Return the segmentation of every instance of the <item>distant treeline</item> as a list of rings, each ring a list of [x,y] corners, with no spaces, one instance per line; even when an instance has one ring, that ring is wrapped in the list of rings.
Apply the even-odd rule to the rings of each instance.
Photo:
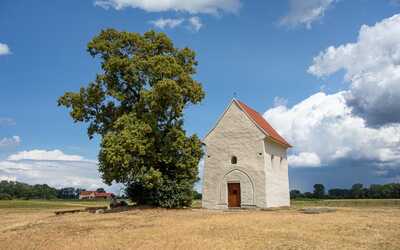
[[[358,183],[353,185],[350,189],[337,188],[329,189],[327,192],[323,184],[315,184],[313,192],[307,192],[303,193],[298,190],[290,190],[290,199],[400,199],[400,183],[381,184],[383,185],[375,184],[371,185],[368,187],[364,187],[363,184]],[[85,189],[70,187],[58,189],[51,187],[46,184],[29,185],[29,184],[18,182],[0,181],[0,200],[13,199],[78,199],[80,191],[85,191]],[[201,199],[202,194],[195,191],[194,192],[195,199]],[[98,188],[96,192],[105,192],[104,188]]]
[[[291,199],[304,199],[302,198],[311,199],[374,199],[395,199],[400,198],[400,183],[396,183],[384,184],[381,185],[377,184],[370,185],[369,187],[364,187],[363,184],[358,183],[353,185],[350,189],[336,188],[330,189],[326,192],[325,188],[323,184],[315,184],[313,192],[307,192],[303,193],[298,190],[291,190],[290,195]]]
[[[29,184],[18,182],[0,181],[0,200],[21,199],[78,199],[80,191],[85,191],[85,189],[82,189],[70,187],[58,189],[51,187],[46,184],[29,185]],[[101,192],[105,192],[104,188],[100,188],[95,191]]]

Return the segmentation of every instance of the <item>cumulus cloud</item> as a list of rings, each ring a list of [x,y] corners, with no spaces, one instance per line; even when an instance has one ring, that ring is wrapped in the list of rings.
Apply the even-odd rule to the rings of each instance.
[[[284,103],[276,102],[273,108],[266,111],[264,116],[294,147],[288,156],[289,164],[293,167],[291,181],[297,182],[297,186],[307,186],[309,182],[322,182],[332,185],[344,184],[348,185],[355,182],[379,183],[399,180],[400,172],[400,21],[400,15],[396,15],[371,26],[363,25],[356,42],[328,48],[315,57],[313,64],[309,67],[308,72],[318,77],[323,78],[343,70],[345,79],[349,84],[349,89],[341,92],[330,94],[319,92],[291,107]],[[302,169],[300,172],[296,167],[319,167],[311,170]],[[308,182],[299,183],[300,178],[307,178]],[[339,179],[333,175],[341,173]],[[345,176],[350,171],[354,174]]]
[[[189,24],[189,28],[192,30],[197,32],[201,29],[203,25],[200,18],[196,16],[193,16],[188,19]]]
[[[15,154],[10,155],[7,159],[7,160],[12,161],[31,160],[44,161],[89,161],[78,155],[69,155],[64,153],[60,150],[32,150],[30,151],[22,151]]]
[[[81,187],[89,189],[92,189],[104,186],[97,171],[97,164],[93,162],[89,162],[85,161],[81,162],[77,161],[41,161],[37,160],[31,161],[10,161],[6,160],[4,161],[0,161],[0,169],[2,173],[2,176],[8,176],[13,178],[18,181],[33,184],[45,183],[51,186],[59,188],[71,186],[74,187]]]
[[[0,43],[0,56],[2,55],[6,55],[11,54],[11,51],[8,45],[3,43]]]
[[[288,26],[293,27],[301,25],[305,25],[305,27],[309,29],[312,27],[312,23],[318,20],[323,17],[325,13],[329,8],[333,4],[337,1],[335,0],[310,0],[304,1],[294,0],[290,0],[289,4],[290,8],[289,13],[285,16],[280,19],[280,24]]]
[[[190,30],[197,32],[200,30],[203,25],[200,18],[196,16],[194,16],[187,19],[181,18],[175,18],[177,19],[171,18],[160,18],[156,20],[150,21],[151,24],[160,29],[172,29],[182,25],[183,23],[187,23],[186,27]]]
[[[19,145],[21,141],[20,137],[18,136],[14,136],[10,138],[6,138],[0,139],[0,149],[3,148],[14,147]]]
[[[0,179],[6,180],[17,181],[33,184],[45,183],[56,188],[67,187],[79,187],[89,189],[94,189],[106,186],[102,182],[96,161],[86,159],[82,156],[66,154],[60,150],[33,150],[29,151],[24,151],[11,155],[4,160],[0,161]],[[119,192],[121,185],[114,185],[109,189],[115,192]]]
[[[14,181],[16,181],[16,177],[14,176],[0,176],[0,181],[16,182]]]
[[[279,106],[283,106],[287,105],[288,100],[286,98],[280,97],[279,98],[278,96],[274,98],[274,107]]]
[[[220,12],[237,12],[241,6],[240,0],[193,0],[189,1],[185,0],[96,0],[95,5],[102,7],[107,9],[111,7],[117,10],[120,10],[128,7],[141,9],[150,12],[174,11],[178,11],[191,13],[195,13],[216,14]]]
[[[162,29],[170,28],[174,28],[180,25],[184,22],[184,19],[182,18],[176,19],[166,18],[168,19],[160,18],[159,19],[151,21],[149,22],[152,24],[156,27]]]
[[[380,126],[392,123],[396,123],[400,122],[400,15],[395,15],[371,26],[363,25],[360,30],[357,41],[353,43],[344,44],[337,47],[329,47],[314,58],[313,64],[309,67],[308,72],[319,77],[323,77],[331,75],[341,70],[345,71],[345,80],[350,83],[350,89],[345,97],[346,101],[356,115],[363,117],[370,126]]]
[[[308,167],[316,167],[320,166],[321,162],[319,156],[316,154],[312,152],[302,152],[297,155],[290,155],[288,158],[288,159],[290,166],[297,167],[307,166]]]
[[[348,106],[346,100],[347,92],[344,91],[333,94],[326,94],[322,92],[313,95],[290,108],[284,105],[279,106],[272,108],[265,112],[264,116],[294,147],[292,155],[287,158],[293,167],[297,166],[308,167],[331,164],[339,160],[369,161],[382,168],[387,168],[400,165],[400,124],[395,124],[378,128],[374,128],[368,127],[364,119],[360,117],[353,115],[351,107]]]

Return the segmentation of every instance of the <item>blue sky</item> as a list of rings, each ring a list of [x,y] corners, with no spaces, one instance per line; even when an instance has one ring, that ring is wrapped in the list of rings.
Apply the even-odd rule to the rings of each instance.
[[[167,33],[178,47],[188,46],[196,51],[199,64],[197,78],[204,86],[206,97],[201,105],[187,109],[185,126],[188,132],[203,136],[210,129],[235,93],[238,98],[261,113],[295,146],[289,155],[291,187],[309,190],[314,183],[323,182],[329,187],[350,185],[356,181],[367,184],[400,181],[400,98],[400,46],[400,17],[395,15],[400,12],[399,0],[323,0],[297,1],[293,0],[273,1],[218,0],[194,1],[91,0],[22,1],[2,0],[0,7],[0,178],[35,183],[49,183],[56,186],[81,186],[92,188],[102,185],[95,167],[99,139],[88,140],[84,124],[73,124],[66,110],[56,106],[57,98],[66,91],[74,91],[91,81],[99,70],[99,62],[90,57],[86,51],[86,43],[102,29],[111,27],[116,29],[142,33],[152,28]]]

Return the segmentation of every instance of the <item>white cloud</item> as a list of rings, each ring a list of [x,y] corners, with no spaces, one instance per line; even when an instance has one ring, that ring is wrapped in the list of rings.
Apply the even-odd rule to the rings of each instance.
[[[0,43],[0,56],[2,55],[6,55],[11,54],[11,51],[8,45],[3,43]]]
[[[276,102],[274,107],[265,112],[264,117],[295,147],[290,151],[288,159],[291,167],[332,167],[329,171],[337,171],[346,166],[352,169],[341,171],[350,171],[358,178],[370,174],[374,174],[374,180],[383,178],[388,181],[398,180],[400,172],[400,15],[396,15],[371,26],[361,26],[357,42],[334,47],[330,47],[315,57],[313,65],[309,67],[308,72],[319,77],[325,77],[342,70],[345,74],[345,80],[350,83],[349,89],[341,92],[330,94],[319,92],[289,108],[285,102]]]
[[[105,187],[109,190],[116,192],[118,192],[122,185],[114,185],[109,187],[102,182],[97,163],[95,160],[88,160],[81,156],[75,155],[70,155],[66,154],[60,150],[32,150],[17,153],[9,156],[6,160],[0,161],[0,179],[13,180],[30,184],[41,184],[45,183],[56,188],[67,187],[79,187],[89,189],[95,189],[101,187]]]
[[[174,19],[166,18],[168,19],[161,18],[156,20],[150,21],[151,25],[152,24],[156,27],[161,29],[170,28],[174,28],[180,25],[184,22],[184,18]]]
[[[366,160],[375,162],[381,166],[386,166],[393,165],[393,163],[400,164],[400,124],[391,125],[378,128],[373,128],[367,127],[365,120],[352,114],[351,109],[346,102],[347,91],[343,91],[335,94],[328,95],[321,92],[313,95],[294,106],[290,108],[283,105],[272,108],[267,111],[263,116],[294,146],[292,154],[295,155],[288,158],[291,162],[292,166],[315,166],[328,164],[338,160],[348,159],[359,160]]]
[[[23,151],[16,154],[10,155],[7,159],[7,160],[12,161],[29,160],[50,161],[87,161],[82,156],[76,155],[68,155],[64,153],[60,150],[32,150],[30,151]]]
[[[0,161],[0,173],[4,176],[13,176],[17,181],[33,184],[40,184],[44,183],[57,188],[70,186],[77,187],[81,187],[91,189],[104,186],[97,171],[97,164],[92,162],[85,161],[81,162],[76,161],[72,162],[64,161]]]
[[[400,15],[396,15],[379,22],[372,26],[363,25],[360,30],[357,42],[341,45],[337,47],[329,47],[314,58],[313,65],[309,67],[308,72],[316,76],[321,77],[328,76],[343,69],[345,73],[345,80],[350,83],[350,89],[346,97],[347,104],[352,108],[354,113],[366,119],[369,125],[376,126],[381,126],[387,124],[400,122]]]
[[[295,167],[300,167],[304,166],[311,167],[317,167],[321,165],[321,163],[320,159],[317,154],[310,152],[301,152],[300,154],[296,155],[290,155],[288,158],[289,165]]]
[[[312,23],[322,18],[327,10],[332,4],[336,2],[336,0],[290,0],[289,4],[290,8],[289,13],[280,20],[280,24],[294,27],[300,25],[305,25],[307,29],[311,29]]]
[[[178,11],[192,13],[197,13],[216,14],[221,11],[228,12],[237,12],[240,7],[240,0],[190,0],[192,1],[184,0],[96,0],[95,5],[102,7],[107,9],[111,7],[115,9],[119,10],[130,7],[133,8],[138,8],[150,12],[174,11]]]
[[[286,106],[288,102],[289,101],[285,98],[281,97],[276,96],[278,97],[274,97],[274,107],[279,106]]]
[[[14,119],[6,117],[0,117],[0,126],[9,126],[16,125],[16,123]]]
[[[0,181],[2,181],[15,182],[17,180],[15,176],[0,176]]]
[[[10,138],[6,138],[0,139],[0,148],[13,147],[18,146],[20,144],[21,140],[19,136],[14,136]]]
[[[160,18],[156,20],[150,21],[151,24],[158,28],[163,29],[163,30],[168,28],[171,29],[175,28],[181,25],[185,22],[187,22],[188,23],[187,28],[191,30],[197,32],[200,30],[203,25],[200,18],[196,16],[194,16],[187,19],[181,18],[175,18],[177,19],[171,18]]]
[[[189,28],[192,30],[197,32],[201,29],[203,25],[200,18],[196,16],[193,16],[188,19],[189,24]]]

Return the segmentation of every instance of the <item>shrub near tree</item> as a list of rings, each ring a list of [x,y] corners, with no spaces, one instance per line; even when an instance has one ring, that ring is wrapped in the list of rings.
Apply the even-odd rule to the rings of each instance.
[[[127,194],[135,203],[167,207],[180,207],[190,205],[193,198],[193,186],[197,179],[197,166],[202,155],[201,142],[196,135],[187,136],[183,126],[184,122],[183,118],[184,110],[188,105],[200,103],[204,96],[201,84],[193,79],[196,69],[195,52],[188,48],[177,49],[165,34],[152,31],[147,32],[142,35],[136,33],[122,32],[112,29],[103,31],[88,44],[88,52],[94,57],[99,58],[102,70],[90,84],[76,92],[68,92],[58,99],[58,104],[69,108],[72,119],[76,122],[87,122],[89,139],[98,134],[101,138],[99,157],[99,170],[105,183],[109,184],[113,182],[122,183],[127,186]]]
[[[328,192],[328,198],[340,199],[341,198],[352,198],[352,194],[351,190],[345,189],[333,188],[335,189],[330,189]]]
[[[13,197],[10,195],[6,193],[0,193],[0,200],[12,200]]]
[[[291,199],[295,199],[302,198],[303,196],[301,192],[302,191],[296,190],[291,190],[290,193],[290,197]]]

